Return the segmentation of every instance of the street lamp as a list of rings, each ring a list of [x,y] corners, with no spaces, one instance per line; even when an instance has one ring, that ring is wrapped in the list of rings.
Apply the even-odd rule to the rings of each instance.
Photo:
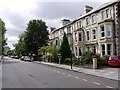
[[[71,70],[72,68],[72,50],[70,50],[71,54],[70,58],[71,56]]]

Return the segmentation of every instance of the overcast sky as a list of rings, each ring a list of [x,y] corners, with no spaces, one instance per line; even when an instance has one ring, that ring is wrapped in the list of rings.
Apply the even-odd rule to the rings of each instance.
[[[110,1],[108,0],[59,0],[61,1],[57,0],[56,1],[54,0],[0,0],[0,17],[5,23],[7,30],[6,34],[8,46],[12,48],[13,48],[12,45],[13,44],[17,43],[18,37],[25,29],[29,20],[36,19],[41,19],[45,21],[48,27],[59,27],[60,25],[60,20],[63,18],[69,18],[73,20],[77,18],[81,15],[84,14],[84,7],[85,5],[89,5],[93,7],[94,9],[105,3],[106,1]]]

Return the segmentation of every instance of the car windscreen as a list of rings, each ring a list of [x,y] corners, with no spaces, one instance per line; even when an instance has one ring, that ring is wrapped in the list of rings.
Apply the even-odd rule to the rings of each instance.
[[[109,60],[120,60],[120,56],[110,56]]]

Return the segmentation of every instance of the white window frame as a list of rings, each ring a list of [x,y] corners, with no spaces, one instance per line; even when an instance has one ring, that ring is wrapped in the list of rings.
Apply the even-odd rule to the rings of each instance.
[[[112,37],[112,25],[110,24],[106,24],[106,36],[108,37]],[[108,36],[108,32],[110,32],[110,36]],[[107,27],[110,26],[110,29]]]
[[[88,41],[90,41],[90,31],[88,29],[86,32],[86,40]],[[87,32],[89,32],[89,36],[88,33]],[[88,39],[89,37],[89,40]]]
[[[79,20],[79,25],[81,29],[82,27],[82,22],[83,21]]]
[[[75,32],[74,36],[75,34],[75,42],[77,42],[77,32]]]
[[[78,56],[78,50],[76,46],[75,49],[75,55]]]
[[[105,10],[104,12],[103,10],[101,13],[101,18],[103,21],[106,17],[105,13],[106,14]]]
[[[79,48],[79,55],[80,57],[82,54],[82,50],[80,46]],[[81,51],[81,55],[80,55],[80,51]]]
[[[112,53],[112,44],[110,44],[108,43],[107,46],[107,53],[108,55],[111,55]],[[108,45],[110,45],[110,49],[109,51],[108,49]],[[108,53],[108,51],[111,53],[109,54]]]
[[[100,26],[100,36],[101,38],[105,38],[106,34],[105,36],[105,25],[101,25]],[[102,28],[102,26],[104,27],[104,31],[103,32],[101,26]],[[102,36],[102,33],[104,33],[104,36]]]
[[[83,41],[83,33],[81,32],[78,32],[78,41],[80,42]],[[79,39],[79,34],[81,33],[81,41]]]
[[[91,18],[92,24],[96,23],[96,16],[94,15],[93,14]]]
[[[106,45],[105,44],[101,44],[101,54],[103,55],[107,54],[106,53],[106,50],[105,52],[106,48]],[[104,49],[103,51],[102,45],[104,45]],[[104,54],[103,53],[104,51]]]
[[[86,25],[87,27],[90,23],[90,20],[88,16],[86,19]]]
[[[96,29],[94,29],[92,30],[92,39],[94,40],[96,40]],[[95,34],[93,32],[95,30]],[[95,35],[95,39],[94,38]]]
[[[110,18],[110,9],[107,9],[106,12],[106,18]]]
[[[95,55],[97,52],[97,46],[94,45],[92,48],[94,50],[92,50]],[[95,53],[94,51],[95,49]]]
[[[77,26],[77,30],[78,29],[80,28],[79,21],[76,22]]]

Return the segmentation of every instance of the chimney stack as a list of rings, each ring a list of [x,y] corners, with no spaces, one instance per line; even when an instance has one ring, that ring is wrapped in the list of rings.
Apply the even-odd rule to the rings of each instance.
[[[50,31],[52,31],[56,29],[57,28],[51,27],[50,26]]]
[[[85,4],[84,12],[85,14],[91,11],[92,9],[93,11],[93,7],[86,5]]]
[[[64,19],[62,20],[61,21],[61,26],[63,26],[69,23],[71,21],[68,19]]]

